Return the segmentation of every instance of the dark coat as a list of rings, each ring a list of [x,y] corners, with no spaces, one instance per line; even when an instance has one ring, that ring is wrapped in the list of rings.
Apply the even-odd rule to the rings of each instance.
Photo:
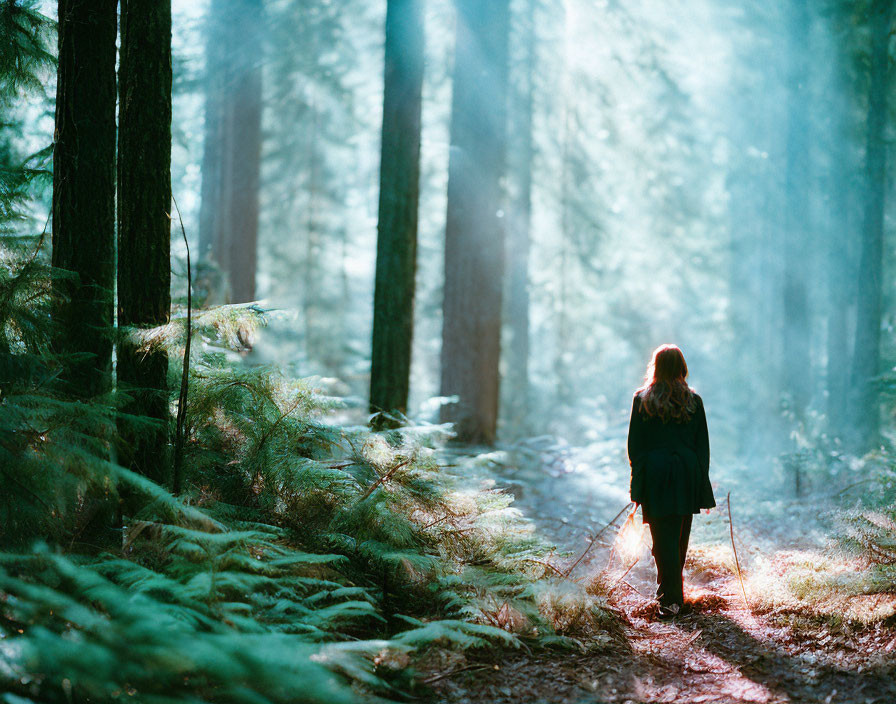
[[[633,403],[628,438],[628,454],[631,467],[631,500],[641,504],[644,518],[699,513],[701,508],[710,508],[716,506],[709,478],[709,444],[705,413],[702,400],[696,393],[696,410],[687,422],[664,421],[641,413],[641,399],[636,393]]]

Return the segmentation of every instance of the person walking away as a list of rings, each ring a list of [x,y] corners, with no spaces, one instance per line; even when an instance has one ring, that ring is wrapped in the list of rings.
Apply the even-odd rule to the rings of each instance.
[[[657,593],[660,619],[672,618],[684,608],[683,575],[693,515],[716,506],[709,478],[709,442],[703,399],[687,384],[688,368],[681,350],[677,346],[667,344],[656,348],[647,369],[644,384],[634,393],[627,445],[631,471],[631,500],[642,509],[643,521],[649,525],[653,543],[652,551],[657,571]]]

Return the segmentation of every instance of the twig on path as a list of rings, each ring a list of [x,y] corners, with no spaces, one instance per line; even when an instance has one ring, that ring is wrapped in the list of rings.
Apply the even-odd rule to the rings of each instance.
[[[627,568],[623,574],[612,586],[609,591],[612,592],[624,579],[633,568],[640,560],[640,556],[638,556],[632,564]]]
[[[730,500],[730,492],[728,492],[727,499],[727,503],[730,535],[737,573],[741,588],[741,591],[746,608],[752,615],[752,610],[747,599],[743,580],[735,543],[734,538],[733,523]]]
[[[485,669],[490,669],[491,666],[483,664],[479,664],[475,665],[470,665],[429,677],[423,680],[425,684],[430,684],[466,671],[480,670]]]
[[[684,643],[684,647],[688,647],[703,633],[703,629],[699,629]]]
[[[636,588],[628,582],[623,579],[620,579],[619,584],[627,587],[643,598],[649,598],[642,593]]]
[[[563,576],[568,577],[572,570],[579,565],[589,552],[597,540],[610,526],[614,525],[620,516],[627,511],[632,504],[630,501],[623,509],[618,512],[614,518],[594,535],[592,537],[588,545],[584,551],[572,565],[564,571]]]
[[[548,568],[562,578],[566,578],[568,576],[563,572],[562,572],[557,568],[549,563],[533,558],[525,558],[525,561],[533,562],[541,565]]]

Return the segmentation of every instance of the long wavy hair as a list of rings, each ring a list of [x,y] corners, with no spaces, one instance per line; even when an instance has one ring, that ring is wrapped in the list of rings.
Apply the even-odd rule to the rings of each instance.
[[[663,421],[688,422],[697,407],[695,392],[687,385],[688,368],[681,350],[677,346],[670,344],[663,344],[655,350],[648,365],[643,386],[638,389],[636,393],[641,399],[640,409],[642,414],[649,417],[657,417]]]

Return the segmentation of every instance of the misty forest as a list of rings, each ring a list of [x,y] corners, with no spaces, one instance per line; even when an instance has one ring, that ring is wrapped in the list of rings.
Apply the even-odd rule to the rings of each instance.
[[[0,0],[0,701],[9,704],[145,703],[536,702],[891,704],[896,698],[896,14],[893,0]],[[700,471],[700,503],[664,510]],[[687,362],[668,373],[664,361],[679,348]]]

